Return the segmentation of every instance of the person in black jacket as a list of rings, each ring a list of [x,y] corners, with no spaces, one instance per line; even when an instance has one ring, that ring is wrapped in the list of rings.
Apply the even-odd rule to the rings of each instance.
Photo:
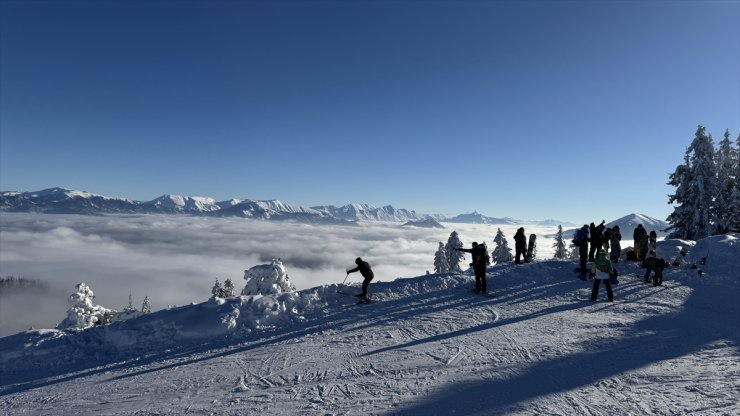
[[[572,242],[579,248],[580,273],[580,277],[583,281],[587,279],[587,270],[586,266],[589,249],[589,226],[584,224],[582,228],[577,232]]]
[[[591,245],[589,251],[588,257],[590,262],[594,262],[594,256],[598,250],[602,249],[603,239],[603,232],[605,228],[605,221],[604,220],[596,227],[593,222],[590,225],[590,239]]]
[[[488,258],[485,245],[480,245],[476,242],[472,242],[472,249],[457,248],[454,250],[458,251],[467,252],[472,254],[473,260],[472,265],[474,269],[475,279],[475,292],[487,293],[486,274],[487,261],[485,260]]]
[[[524,228],[520,227],[517,231],[514,237],[515,243],[515,254],[516,252],[515,261],[516,264],[521,264],[520,255],[523,257],[524,262],[528,261],[526,257],[527,248],[525,232]]]
[[[655,251],[651,251],[649,255],[644,262],[646,267],[646,271],[644,275],[644,283],[650,283],[650,276],[652,271],[656,272],[652,281],[653,286],[658,286],[662,285],[662,271],[666,268],[667,264],[666,260],[662,258],[657,257]]]
[[[356,296],[361,298],[364,300],[369,301],[368,284],[374,279],[374,274],[368,262],[364,261],[359,257],[355,261],[357,267],[347,270],[347,274],[359,271],[364,279],[362,285],[362,292]]]

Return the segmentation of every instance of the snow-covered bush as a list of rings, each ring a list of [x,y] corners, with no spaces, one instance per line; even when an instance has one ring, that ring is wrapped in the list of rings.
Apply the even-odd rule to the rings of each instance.
[[[63,329],[75,328],[82,329],[91,327],[97,325],[102,325],[112,321],[115,311],[110,310],[101,306],[93,304],[94,294],[92,290],[84,283],[80,283],[76,285],[76,292],[70,295],[68,302],[72,305],[67,312],[67,316],[56,328]]]
[[[286,292],[295,292],[295,288],[290,283],[287,272],[280,259],[273,259],[270,264],[267,264],[255,266],[245,271],[244,278],[246,281],[246,286],[242,291],[242,295],[265,295],[278,294]]]

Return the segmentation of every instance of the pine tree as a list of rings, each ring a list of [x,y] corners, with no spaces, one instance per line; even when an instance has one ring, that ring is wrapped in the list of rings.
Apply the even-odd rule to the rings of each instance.
[[[218,279],[219,278],[216,278],[215,283],[213,287],[211,292],[214,298],[223,298],[224,290],[221,284]]]
[[[142,304],[142,310],[141,308],[142,313],[150,313],[151,311],[151,306],[147,295],[145,297]]]
[[[67,316],[57,327],[61,329],[75,328],[82,329],[97,325],[103,325],[109,323],[113,315],[113,311],[92,303],[95,297],[93,291],[84,283],[80,283],[76,285],[76,292],[69,296],[69,302],[71,306],[67,312]]]
[[[711,135],[707,136],[703,126],[699,126],[695,138],[689,148],[690,154],[690,171],[689,194],[691,198],[690,202],[692,218],[690,239],[697,240],[712,235],[714,228],[713,224],[715,219],[713,213],[714,198],[717,194],[717,186],[716,169],[714,157],[714,147]]]
[[[463,244],[460,240],[456,231],[453,231],[448,239],[448,241],[445,247],[445,255],[447,260],[448,268],[448,272],[453,273],[462,273],[459,263],[464,259],[464,252],[454,250],[457,248],[462,248]]]
[[[567,259],[568,255],[566,244],[563,238],[563,233],[562,226],[559,224],[557,233],[555,239],[556,240],[553,246],[555,250],[554,258],[562,260]]]
[[[439,241],[439,246],[437,251],[435,254],[434,263],[434,267],[435,273],[439,274],[448,273],[448,267],[447,260],[445,252],[445,247],[443,243]]]
[[[676,204],[672,213],[665,219],[671,224],[669,238],[689,239],[691,235],[692,219],[690,203],[689,188],[690,178],[691,172],[689,166],[689,150],[687,149],[684,156],[684,164],[677,166],[674,172],[669,177],[668,185],[676,187],[676,191],[673,195],[669,195],[669,204]]]
[[[233,297],[235,293],[235,288],[230,278],[227,278],[224,283],[223,288],[223,293],[224,297]]]
[[[137,311],[135,307],[133,305],[132,295],[130,292],[128,301],[128,305],[125,309],[124,307],[124,312],[135,312]]]
[[[513,261],[513,256],[511,253],[511,248],[508,247],[508,243],[503,233],[499,227],[497,233],[494,239],[495,247],[491,255],[491,260],[494,264],[498,264]]]
[[[736,151],[731,145],[729,129],[724,134],[724,138],[719,144],[719,148],[716,154],[717,180],[718,187],[713,214],[715,219],[714,230],[714,234],[723,234],[729,231],[732,214],[732,209],[733,191],[735,187],[735,165],[737,161],[737,156]]]
[[[729,226],[731,231],[736,232],[740,232],[740,135],[739,134],[736,140],[735,157],[734,185],[731,200],[729,216]]]

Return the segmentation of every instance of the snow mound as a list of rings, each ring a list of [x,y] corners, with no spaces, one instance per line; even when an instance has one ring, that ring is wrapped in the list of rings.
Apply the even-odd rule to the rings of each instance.
[[[287,272],[280,259],[273,259],[270,264],[261,265],[255,266],[245,271],[244,278],[247,282],[245,287],[242,292],[242,295],[264,295],[279,294],[285,292],[294,292],[295,288],[290,283]]]

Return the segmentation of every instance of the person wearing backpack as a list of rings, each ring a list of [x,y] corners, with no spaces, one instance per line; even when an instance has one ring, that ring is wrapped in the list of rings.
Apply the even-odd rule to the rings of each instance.
[[[515,234],[514,238],[515,242],[515,264],[521,264],[520,255],[523,257],[524,262],[528,261],[526,255],[527,251],[527,242],[524,228],[520,227]]]
[[[473,256],[472,266],[474,270],[475,278],[475,287],[474,291],[485,294],[487,293],[486,274],[486,269],[489,258],[485,244],[480,245],[476,242],[472,242],[472,249],[456,248],[455,250],[469,253]]]
[[[635,255],[637,256],[637,261],[644,261],[645,257],[648,252],[648,235],[645,229],[642,224],[638,224],[633,233]]]
[[[357,267],[346,270],[347,274],[353,273],[359,271],[364,279],[362,285],[362,292],[356,296],[361,298],[361,300],[368,302],[370,301],[369,297],[368,288],[370,281],[372,281],[374,277],[374,274],[368,262],[364,261],[358,256],[355,261]]]
[[[599,286],[603,280],[606,290],[608,299],[611,303],[614,299],[614,295],[611,286],[610,279],[615,279],[616,275],[611,262],[606,256],[606,252],[602,249],[600,249],[592,265],[591,275],[594,279],[594,283],[591,296],[591,301],[596,301],[598,296]]]

